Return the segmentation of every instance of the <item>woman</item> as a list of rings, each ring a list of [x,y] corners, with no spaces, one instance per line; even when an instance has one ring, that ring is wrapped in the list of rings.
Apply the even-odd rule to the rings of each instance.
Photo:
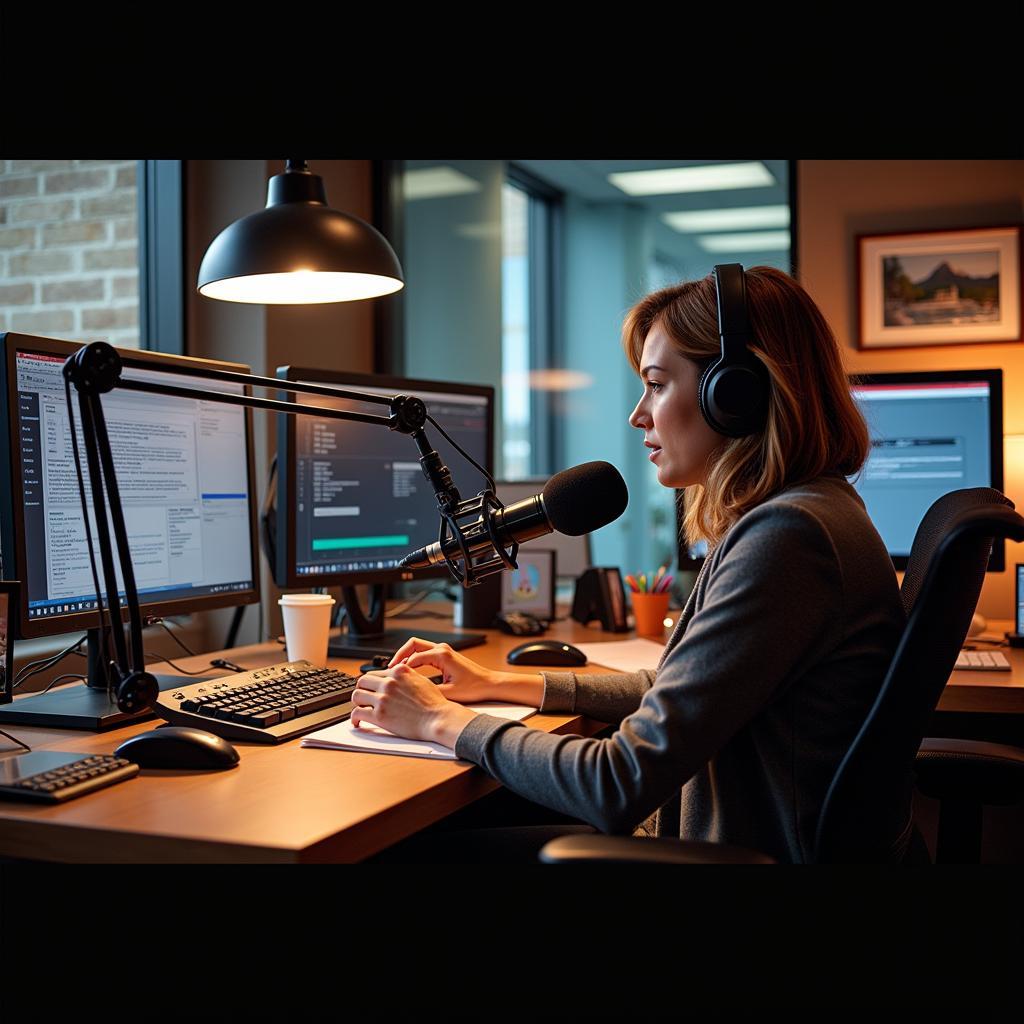
[[[745,437],[728,437],[712,427],[697,401],[701,373],[720,355],[715,282],[711,277],[663,289],[644,298],[626,315],[623,346],[645,389],[628,422],[642,432],[662,486],[689,489],[684,527],[689,540],[708,539],[710,552],[656,671],[596,677],[555,671],[529,675],[489,671],[448,649],[413,639],[401,648],[386,671],[364,676],[353,696],[353,722],[367,721],[408,737],[440,741],[480,765],[514,793],[610,832],[629,832],[659,807],[658,833],[756,848],[781,861],[807,861],[827,786],[878,692],[904,622],[892,561],[847,478],[859,470],[869,449],[867,429],[851,397],[835,338],[815,304],[795,280],[774,268],[756,267],[745,273],[746,305],[753,336],[748,346],[767,378],[767,408],[761,424]],[[489,699],[530,703],[546,711],[573,711],[619,726],[609,739],[554,735],[471,711],[462,705]],[[419,670],[441,668],[445,682],[435,687]]]

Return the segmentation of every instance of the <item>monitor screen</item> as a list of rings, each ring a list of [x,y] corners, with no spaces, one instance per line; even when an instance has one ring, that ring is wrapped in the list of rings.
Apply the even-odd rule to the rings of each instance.
[[[699,571],[708,552],[708,543],[704,539],[691,544],[687,542],[683,529],[683,524],[686,508],[685,489],[677,489],[675,505],[676,518],[677,554],[677,565],[681,572],[692,572]]]
[[[851,483],[857,489],[897,568],[904,570],[917,527],[934,501],[950,491],[974,487],[1003,488],[1002,379],[1001,370],[953,371],[862,375],[851,378],[851,391],[867,421],[872,443],[867,462]],[[1005,544],[1000,540],[994,545],[989,571],[1003,570]]]
[[[409,552],[438,540],[440,522],[436,498],[422,470],[414,440],[377,424],[323,419],[307,416],[278,416],[277,564],[275,578],[280,587],[294,587],[383,582],[449,575],[446,566],[401,571],[397,565]],[[492,471],[493,431],[493,387],[286,367],[277,370],[280,378],[389,396],[403,394],[422,398],[431,416],[485,469]],[[464,500],[486,487],[484,478],[428,421],[424,429],[428,439],[440,454]],[[290,397],[301,402],[387,416],[389,407],[302,394]]]
[[[1024,563],[1018,563],[1015,567],[1016,576],[1015,593],[1015,630],[1018,635],[1024,635]]]
[[[17,592],[17,582],[0,581],[0,704],[12,701],[13,679],[13,637],[9,643],[10,620],[13,611],[12,602],[12,594]]]
[[[129,538],[133,568],[144,614],[177,614],[257,601],[259,597],[250,413],[243,408],[211,401],[114,390],[102,398]],[[8,412],[3,479],[5,518],[3,545],[6,572],[22,579],[21,636],[40,636],[96,626],[96,598],[71,439],[62,368],[67,356],[81,347],[75,343],[8,333],[3,336]],[[123,350],[124,376],[203,388],[202,369],[248,370],[239,365]],[[72,388],[79,450],[85,456],[76,394]],[[211,390],[242,393],[243,385],[217,381]]]

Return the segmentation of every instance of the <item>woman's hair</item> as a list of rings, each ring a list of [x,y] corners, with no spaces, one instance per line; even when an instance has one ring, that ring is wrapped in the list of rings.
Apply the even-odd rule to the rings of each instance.
[[[705,538],[714,546],[740,516],[784,488],[826,474],[849,476],[860,470],[869,450],[868,428],[851,394],[834,335],[815,303],[795,279],[773,267],[759,266],[745,272],[748,315],[754,337],[748,348],[766,365],[771,383],[765,428],[744,438],[724,438],[713,456],[706,484],[689,489],[682,528],[689,544]],[[705,368],[720,354],[715,285],[712,276],[671,286],[647,295],[628,312],[623,325],[622,344],[635,371],[639,373],[644,340],[655,325],[660,324],[681,354]]]

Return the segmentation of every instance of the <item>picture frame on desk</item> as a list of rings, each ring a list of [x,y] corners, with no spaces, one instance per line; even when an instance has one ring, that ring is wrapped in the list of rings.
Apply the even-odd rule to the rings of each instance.
[[[517,557],[518,569],[502,573],[502,587],[501,612],[523,612],[545,621],[552,621],[555,617],[556,551],[551,549],[520,548]]]
[[[1021,341],[1021,226],[1013,225],[1000,227],[857,235],[858,323],[857,341],[859,349]]]
[[[0,674],[0,704],[10,703],[13,699],[13,665],[14,645],[11,626],[12,615],[17,616],[20,581],[0,581]]]

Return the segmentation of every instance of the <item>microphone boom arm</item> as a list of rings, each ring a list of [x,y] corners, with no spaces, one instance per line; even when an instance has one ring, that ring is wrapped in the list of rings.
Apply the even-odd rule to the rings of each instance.
[[[389,406],[389,416],[369,414],[236,394],[122,378],[122,367],[152,370],[152,364],[120,354],[106,342],[92,342],[67,358],[62,369],[66,382],[77,390],[98,544],[114,641],[113,667],[120,678],[116,700],[122,711],[137,711],[148,705],[159,713],[157,682],[144,666],[141,612],[122,507],[101,397],[116,388],[178,397],[195,398],[298,415],[372,423],[411,435],[421,453],[421,465],[436,494],[442,519],[441,538],[452,529],[466,558],[466,571],[461,573],[450,557],[444,558],[452,575],[466,588],[478,583],[489,567],[515,566],[515,544],[509,557],[495,543],[501,557],[475,567],[458,525],[458,518],[500,503],[488,487],[475,498],[463,502],[448,470],[423,433],[428,411],[422,400],[408,395],[385,396],[205,367],[191,368],[197,377],[335,399],[345,399]],[[67,403],[86,532],[89,537],[89,517],[69,386]],[[128,641],[126,645],[108,520],[113,530],[128,616]],[[102,598],[95,571],[95,552],[89,539],[89,554],[94,566],[101,633],[106,634]]]

